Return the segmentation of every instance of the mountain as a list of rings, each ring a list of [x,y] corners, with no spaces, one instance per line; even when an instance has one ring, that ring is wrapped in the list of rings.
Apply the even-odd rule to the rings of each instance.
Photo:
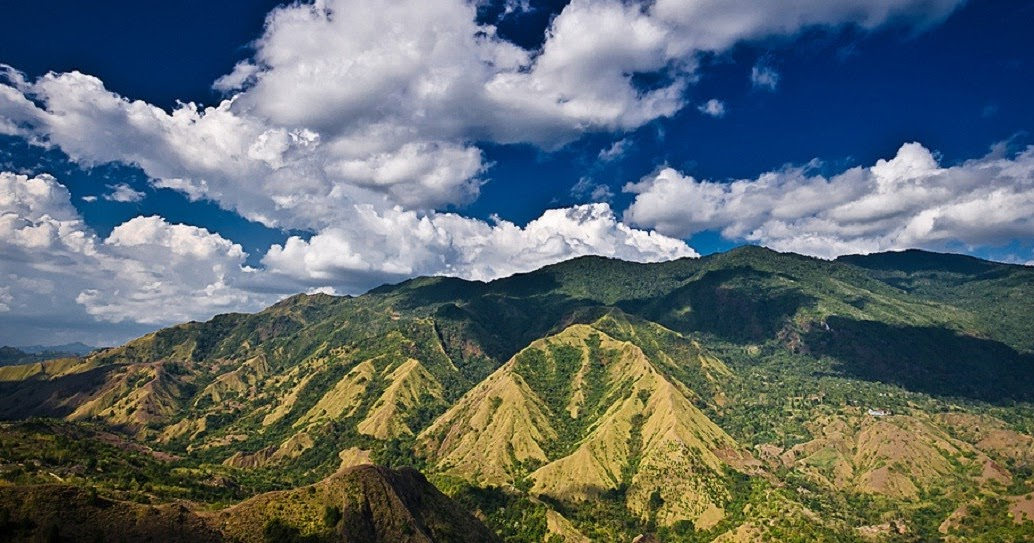
[[[7,346],[2,346],[0,349],[0,366],[7,365],[14,365],[27,363],[33,360],[30,354],[16,348]]]
[[[291,540],[294,533],[302,537],[320,536],[324,539],[354,543],[368,543],[493,542],[499,539],[480,522],[431,485],[419,472],[409,468],[394,470],[366,465],[346,469],[314,486],[256,496],[214,515],[222,532],[231,539],[244,542],[269,540],[274,528],[282,532],[274,538],[280,541]]]
[[[56,353],[65,356],[86,356],[97,348],[78,342],[59,345],[51,345],[47,346],[41,345],[21,346],[16,348],[26,353],[33,354]]]
[[[975,324],[986,337],[997,339],[1024,351],[1034,350],[1034,337],[1029,334],[1029,318],[1034,312],[1034,299],[1028,296],[1034,271],[1030,266],[1016,266],[986,261],[963,255],[929,253],[910,249],[909,251],[842,257],[837,260],[861,267],[874,277],[913,296],[939,303],[946,303],[977,316]]]
[[[169,503],[184,499],[205,509],[254,504],[267,520],[278,505],[309,500],[335,472],[369,462],[390,467],[411,466],[506,541],[621,541],[644,535],[664,541],[831,541],[925,539],[988,541],[1034,533],[1034,523],[1022,523],[1025,499],[1034,489],[1034,268],[918,251],[847,257],[828,261],[750,246],[711,256],[649,265],[588,256],[488,283],[449,278],[418,278],[355,297],[298,294],[257,313],[220,315],[207,322],[184,323],[81,357],[0,367],[0,417],[13,421],[4,431],[35,448],[0,447],[1,479],[24,485],[61,482],[96,489],[104,499]],[[109,459],[99,471],[83,458]]]
[[[620,341],[599,330],[603,328],[634,336],[639,334],[631,324],[608,316],[594,326],[572,325],[557,334],[532,343],[457,402],[418,438],[435,470],[487,484],[531,484],[531,493],[562,501],[585,502],[619,491],[627,496],[625,503],[631,512],[668,521],[691,520],[698,526],[711,527],[725,515],[720,505],[728,496],[724,484],[727,469],[748,471],[755,462],[747,452],[693,404],[698,395],[667,374],[672,358],[664,351],[656,351],[652,360],[632,341]],[[711,378],[727,369],[687,342],[680,363]],[[656,328],[641,333],[666,335],[665,340],[680,341],[678,336]],[[651,498],[663,503],[651,510]]]
[[[0,487],[0,533],[5,535],[5,541],[37,541],[41,538],[76,541],[97,540],[131,541],[254,542],[308,542],[339,541],[347,543],[371,543],[492,542],[499,539],[480,522],[431,485],[420,473],[410,469],[393,470],[364,465],[344,470],[316,484],[293,490],[260,494],[231,507],[216,511],[197,510],[182,503],[147,505],[98,497],[96,490],[56,484]]]
[[[222,540],[218,533],[204,522],[195,512],[174,504],[151,506],[99,497],[96,492],[70,485],[43,484],[30,486],[0,486],[0,531],[5,541],[16,542],[55,541],[156,541],[214,543]]]
[[[24,347],[16,347],[4,346],[0,347],[0,366],[25,364],[33,362],[61,358],[84,356],[96,349],[78,342],[69,344],[54,346],[46,346],[36,345]]]

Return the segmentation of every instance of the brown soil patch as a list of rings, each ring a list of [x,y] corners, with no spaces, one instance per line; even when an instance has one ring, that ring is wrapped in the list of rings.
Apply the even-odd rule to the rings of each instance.
[[[1010,498],[1011,504],[1009,511],[1012,514],[1014,522],[1021,523],[1030,521],[1034,523],[1034,493],[1030,493],[1025,495]]]

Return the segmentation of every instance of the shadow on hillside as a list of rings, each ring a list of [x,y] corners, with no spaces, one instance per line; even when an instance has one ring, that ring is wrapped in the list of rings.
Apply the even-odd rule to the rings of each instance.
[[[89,392],[99,390],[105,382],[109,372],[116,370],[117,366],[104,366],[83,372],[47,380],[28,379],[30,380],[0,382],[0,419],[10,420],[21,419],[35,416],[64,417],[71,413],[82,401]]]
[[[964,255],[936,253],[917,250],[909,250],[901,252],[878,253],[867,255],[851,255],[840,257],[837,261],[846,263],[876,271],[907,274],[940,273],[945,273],[974,276],[998,270],[1008,271],[1007,267],[999,264]]]
[[[461,330],[476,342],[485,355],[504,361],[531,342],[570,324],[585,320],[585,310],[601,307],[600,301],[572,297],[562,292],[562,284],[553,273],[539,271],[532,274],[518,275],[472,291],[469,283],[457,280],[442,280],[420,285],[409,285],[405,304],[412,307],[442,304],[435,313],[435,317],[449,338],[462,339],[455,331]],[[800,308],[814,305],[818,300],[798,290],[791,278],[741,265],[734,268],[709,271],[687,284],[661,296],[618,303],[617,307],[628,314],[655,321],[678,331],[708,333],[731,342],[761,342],[774,338]]]
[[[831,316],[826,322],[832,330],[815,329],[805,335],[804,340],[811,352],[818,356],[828,356],[838,361],[837,369],[848,375],[867,380],[893,383],[910,390],[938,396],[959,397],[995,403],[1006,403],[1012,401],[1034,401],[1034,355],[1023,354],[1000,342],[960,334],[947,328],[925,327],[897,327],[873,321],[859,321]]]
[[[817,300],[793,287],[789,280],[780,275],[747,267],[738,267],[707,272],[701,277],[663,296],[618,305],[627,312],[639,315],[681,332],[705,332],[731,342],[761,342],[774,338],[800,308],[816,304]]]
[[[452,330],[452,334],[444,334],[443,341],[474,341],[485,354],[498,361],[505,361],[532,342],[557,331],[560,326],[572,323],[573,316],[578,310],[595,303],[569,297],[565,295],[555,293],[529,297],[515,297],[492,294],[476,297],[461,306],[452,303],[441,306],[435,315],[440,331]]]
[[[409,281],[399,285],[380,287],[371,293],[399,294],[398,307],[402,309],[413,309],[428,306],[432,306],[448,302],[463,301],[480,294],[486,286],[482,283],[450,277],[436,277],[432,278],[421,278]]]
[[[534,272],[515,275],[501,279],[489,284],[489,292],[510,297],[536,297],[553,293],[562,289],[563,284],[558,278],[556,272],[541,269]]]

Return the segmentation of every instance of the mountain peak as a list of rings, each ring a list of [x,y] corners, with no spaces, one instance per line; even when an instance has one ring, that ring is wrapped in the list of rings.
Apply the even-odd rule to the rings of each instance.
[[[226,536],[244,541],[259,541],[264,531],[268,540],[271,523],[275,522],[284,535],[297,534],[304,536],[333,536],[334,540],[346,543],[430,543],[439,541],[472,542],[495,542],[499,539],[479,521],[439,491],[419,472],[410,468],[392,469],[366,464],[345,469],[314,485],[284,492],[262,494],[219,513],[218,518]],[[336,519],[328,518],[327,509],[337,510]]]

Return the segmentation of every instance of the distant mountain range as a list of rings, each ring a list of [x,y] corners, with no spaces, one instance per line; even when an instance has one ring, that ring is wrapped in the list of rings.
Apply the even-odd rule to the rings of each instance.
[[[154,527],[177,514],[204,540],[459,541],[461,533],[512,541],[630,541],[641,534],[662,541],[1019,541],[1034,537],[1034,462],[1034,268],[918,251],[846,257],[831,261],[747,247],[707,257],[647,265],[589,256],[488,283],[423,277],[354,297],[297,295],[256,314],[229,314],[168,328],[83,357],[0,367],[0,448],[0,478],[17,485],[0,490],[0,523],[26,539],[73,529],[60,514],[44,515],[17,505],[29,496],[41,503],[64,496],[126,515],[154,515]],[[379,480],[327,501],[342,473]],[[429,506],[436,514],[414,512],[416,505]]]
[[[39,361],[66,357],[85,356],[97,349],[81,343],[76,342],[62,345],[50,346],[39,345],[16,347],[4,346],[0,347],[0,366],[6,365],[24,364]]]
[[[15,347],[19,350],[29,354],[58,353],[83,356],[88,354],[97,349],[79,342],[75,342],[61,345],[48,345],[50,346],[38,345]]]

